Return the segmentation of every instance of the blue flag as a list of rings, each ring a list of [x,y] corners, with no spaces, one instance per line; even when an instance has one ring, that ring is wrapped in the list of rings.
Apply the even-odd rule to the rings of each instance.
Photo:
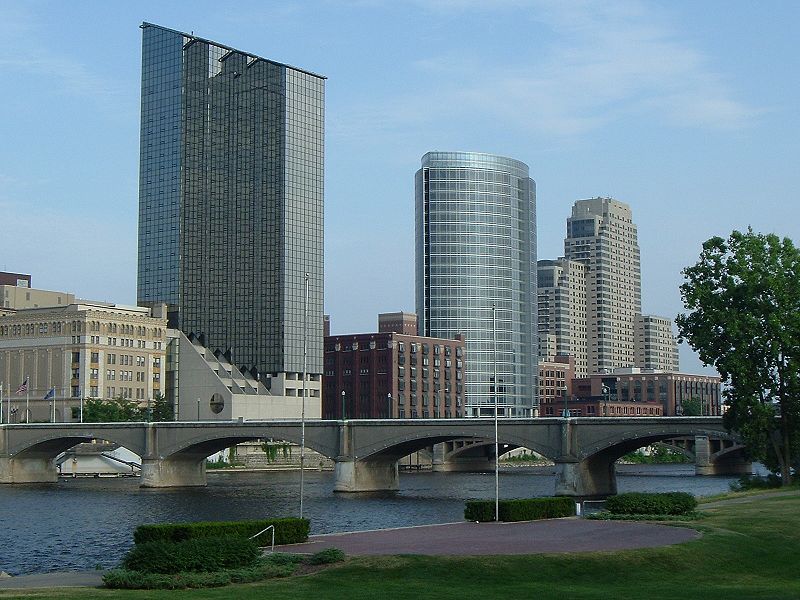
[[[43,399],[46,400],[53,398],[54,398],[55,394],[55,387],[51,387],[51,388],[47,393]]]

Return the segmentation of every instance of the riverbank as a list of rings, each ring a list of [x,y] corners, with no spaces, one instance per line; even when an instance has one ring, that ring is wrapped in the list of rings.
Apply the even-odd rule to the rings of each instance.
[[[389,596],[394,600],[520,598],[596,600],[614,598],[637,600],[681,599],[726,600],[733,597],[771,599],[800,597],[800,582],[796,576],[796,558],[800,553],[800,493],[778,491],[702,507],[703,518],[681,525],[701,531],[701,538],[673,546],[638,550],[540,555],[464,557],[442,556],[374,556],[350,558],[345,564],[311,575],[227,588],[179,592],[184,598],[248,598],[279,597],[288,600],[312,597],[321,600],[349,597],[356,599]],[[175,598],[175,592],[163,591],[124,592],[87,588],[57,590],[0,591],[0,598],[61,598],[68,600],[83,598]]]

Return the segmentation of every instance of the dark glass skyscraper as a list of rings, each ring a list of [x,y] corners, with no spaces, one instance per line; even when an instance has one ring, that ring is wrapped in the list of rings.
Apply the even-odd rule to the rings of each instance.
[[[493,306],[496,319],[496,393],[500,416],[530,417],[536,401],[537,353],[536,329],[537,325],[535,183],[529,176],[528,165],[516,160],[489,154],[465,152],[431,152],[423,155],[421,168],[416,174],[416,302],[420,332],[426,336],[452,338],[459,334],[466,335],[465,413],[469,416],[490,416],[494,414],[495,335],[493,324]]]
[[[308,330],[308,373],[322,373],[324,100],[324,77],[187,34],[144,22],[143,37],[139,239],[137,292],[139,304],[168,303],[172,325],[202,338],[208,347],[230,352],[233,364],[260,374],[302,372],[305,274],[309,273]]]

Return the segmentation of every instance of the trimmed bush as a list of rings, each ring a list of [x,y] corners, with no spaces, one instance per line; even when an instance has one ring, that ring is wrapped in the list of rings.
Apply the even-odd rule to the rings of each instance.
[[[307,541],[310,529],[309,519],[289,518],[279,519],[223,522],[205,522],[141,525],[134,531],[134,542],[138,544],[156,541],[164,541],[177,542],[185,540],[208,537],[235,536],[247,538],[258,533],[270,525],[275,527],[275,545],[298,543]],[[271,544],[271,530],[254,539],[261,546],[266,546]]]
[[[218,587],[230,584],[232,580],[227,572],[162,574],[145,573],[123,569],[115,569],[104,574],[103,581],[106,587],[114,589],[176,589]]]
[[[218,587],[227,585],[231,583],[250,583],[278,577],[288,577],[296,570],[297,560],[290,564],[277,565],[264,561],[256,566],[208,573],[186,572],[171,574],[165,574],[145,573],[123,569],[117,569],[109,571],[102,577],[106,587],[117,589],[176,589]]]
[[[573,516],[576,512],[575,503],[573,499],[565,497],[544,498],[499,500],[499,516],[501,521],[523,521]],[[465,520],[486,522],[495,520],[495,500],[471,500],[466,502],[464,516]]]
[[[343,551],[335,547],[331,547],[320,551],[310,556],[308,560],[308,564],[315,565],[327,564],[345,561],[345,555]]]
[[[648,493],[632,492],[609,497],[606,501],[605,506],[606,510],[614,514],[674,515],[683,515],[691,512],[697,507],[697,501],[691,494],[683,492],[655,493]]]
[[[172,574],[184,572],[209,572],[227,569],[247,567],[253,565],[261,554],[256,542],[242,537],[228,536],[226,537],[208,537],[184,540],[179,542],[161,541],[147,542],[135,545],[127,554],[122,564],[125,569],[145,573]]]

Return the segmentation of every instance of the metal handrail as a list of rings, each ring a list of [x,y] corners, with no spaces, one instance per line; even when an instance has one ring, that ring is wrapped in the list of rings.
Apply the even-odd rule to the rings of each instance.
[[[271,529],[272,531],[271,548],[271,552],[274,553],[275,539],[275,529],[274,525],[270,525],[266,527],[266,528],[254,535],[247,539],[252,539],[256,538],[267,531]]]

